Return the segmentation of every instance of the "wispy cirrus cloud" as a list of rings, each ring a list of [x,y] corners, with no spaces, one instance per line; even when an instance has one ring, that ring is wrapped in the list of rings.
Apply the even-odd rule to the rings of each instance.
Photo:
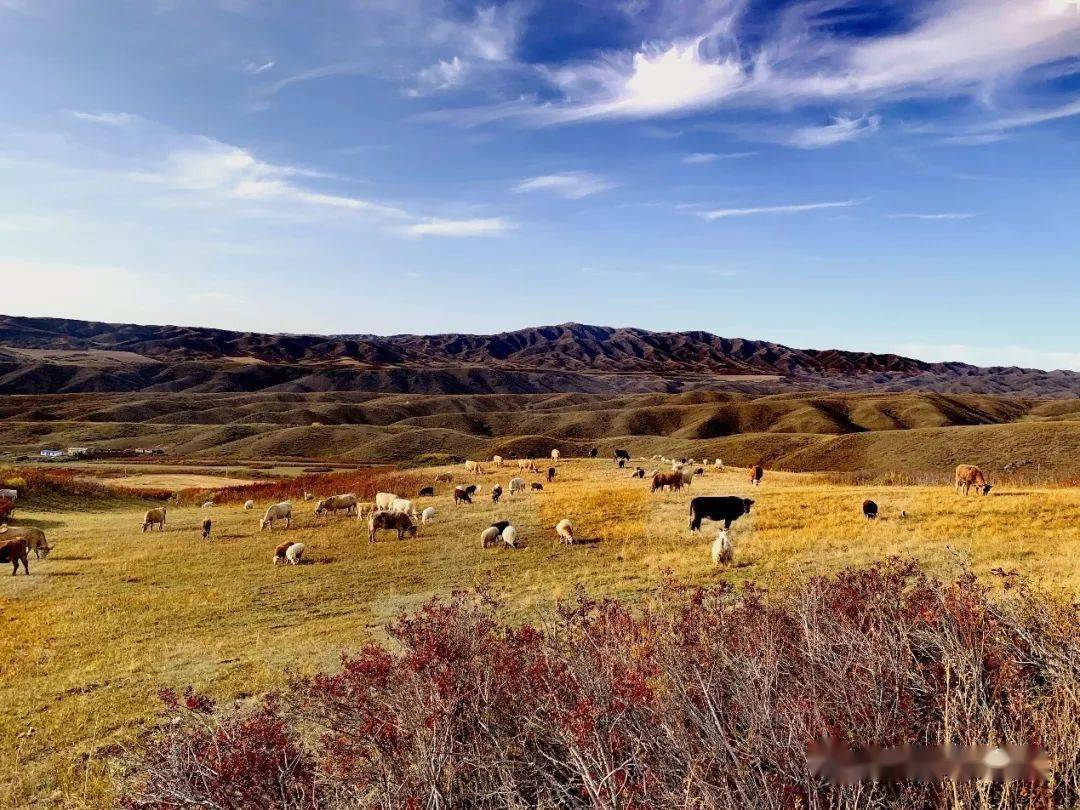
[[[129,126],[140,121],[139,116],[124,112],[93,112],[74,110],[68,110],[67,114],[76,119],[82,121],[106,126],[121,127]]]
[[[242,68],[246,73],[253,75],[259,75],[272,69],[277,64],[274,59],[259,61],[247,61],[243,63]]]
[[[512,188],[514,193],[540,192],[549,192],[568,199],[580,199],[615,187],[615,183],[589,172],[577,171],[535,176],[521,181]]]
[[[799,213],[830,209],[854,207],[860,205],[863,201],[855,200],[846,200],[842,201],[813,203],[803,204],[791,204],[741,208],[712,209],[698,212],[698,216],[708,221],[737,217],[772,214],[782,214]]]
[[[743,151],[741,152],[719,153],[692,153],[684,155],[681,159],[682,163],[691,165],[712,163],[719,161],[739,159],[755,156],[758,153],[754,151]]]
[[[931,221],[966,220],[974,218],[978,215],[970,212],[952,212],[930,213],[904,213],[892,213],[888,214],[888,219],[906,219]]]
[[[429,236],[450,237],[483,237],[500,235],[517,229],[519,224],[500,217],[486,218],[454,219],[432,218],[403,227],[400,232],[411,237],[425,237]]]
[[[856,118],[840,116],[834,118],[826,125],[814,127],[806,127],[798,129],[786,140],[786,144],[804,149],[819,149],[854,140],[875,132],[880,126],[881,117],[873,114]]]

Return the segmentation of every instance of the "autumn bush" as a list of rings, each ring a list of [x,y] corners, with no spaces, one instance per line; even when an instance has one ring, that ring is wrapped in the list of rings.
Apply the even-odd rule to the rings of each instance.
[[[0,472],[5,487],[16,489],[19,493],[20,505],[63,508],[77,501],[81,506],[86,500],[105,501],[120,499],[168,500],[173,494],[168,490],[138,489],[92,480],[77,471],[63,468],[46,470],[32,467]]]
[[[381,466],[339,472],[313,473],[269,481],[262,481],[215,490],[213,497],[215,503],[242,503],[250,499],[258,501],[302,500],[305,493],[312,493],[319,497],[348,492],[356,493],[362,500],[371,500],[379,490],[392,490],[405,497],[415,495],[419,487],[431,483],[431,475],[414,471],[400,472],[391,467]],[[206,499],[206,491],[193,489],[180,491],[176,498],[182,503],[197,503]]]
[[[343,658],[337,672],[293,678],[288,689],[254,708],[219,710],[201,696],[167,694],[163,724],[149,734],[135,757],[128,807],[694,807],[1067,807],[1080,800],[1080,621],[1076,607],[1044,599],[1008,575],[989,585],[967,574],[948,582],[930,577],[911,561],[891,560],[813,580],[775,595],[753,587],[691,589],[667,581],[641,604],[579,595],[556,608],[540,625],[508,626],[499,620],[500,603],[488,593],[456,593],[390,623],[391,645],[371,644]],[[833,785],[809,774],[805,746],[823,737],[845,744],[1022,744],[1038,746],[1051,758],[1050,782],[957,782]]]

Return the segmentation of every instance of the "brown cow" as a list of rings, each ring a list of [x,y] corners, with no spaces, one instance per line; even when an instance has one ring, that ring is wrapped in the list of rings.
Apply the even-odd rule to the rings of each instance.
[[[986,481],[985,475],[977,466],[965,464],[962,464],[956,467],[955,476],[955,486],[958,494],[962,488],[964,496],[967,496],[972,486],[983,495],[987,495],[992,487]]]
[[[27,544],[23,538],[20,537],[0,542],[0,564],[10,562],[13,564],[12,577],[17,574],[19,562],[21,561],[26,575],[29,575]]]
[[[472,503],[471,496],[465,487],[457,486],[453,492],[453,499],[456,506],[462,503]]]
[[[400,541],[405,538],[406,534],[413,536],[417,535],[417,528],[408,514],[401,512],[394,512],[382,511],[373,513],[368,522],[369,532],[369,542],[374,542],[377,531],[381,530],[396,531]]]
[[[652,492],[662,491],[665,486],[669,487],[673,490],[681,490],[683,483],[683,476],[680,470],[671,472],[659,472],[654,475],[652,479]]]
[[[28,552],[32,551],[37,559],[47,558],[52,549],[48,543],[44,533],[40,528],[28,526],[9,526],[0,523],[0,541],[7,540],[21,539],[26,542]]]
[[[763,468],[759,465],[754,465],[750,470],[749,477],[751,485],[759,486],[764,473]]]

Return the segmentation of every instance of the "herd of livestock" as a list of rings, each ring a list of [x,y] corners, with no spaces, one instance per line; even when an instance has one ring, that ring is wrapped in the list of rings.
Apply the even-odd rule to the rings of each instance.
[[[342,513],[367,520],[369,542],[375,542],[378,532],[395,532],[398,540],[417,535],[419,527],[435,520],[434,506],[419,510],[413,500],[388,492],[378,492],[371,503],[362,503],[355,493],[334,495],[315,502],[315,518]],[[714,565],[729,563],[734,555],[729,531],[734,521],[750,512],[754,499],[731,496],[699,496],[689,501],[690,531],[698,532],[704,519],[723,524],[710,550]],[[638,465],[630,477],[651,480],[651,492],[679,491],[688,486],[709,467],[724,470],[722,459],[696,461],[692,458],[671,459],[658,454],[649,460],[670,465],[670,469],[646,471]],[[21,561],[27,575],[30,551],[40,560],[52,551],[43,531],[37,527],[0,525],[0,563],[12,563],[14,576]],[[479,534],[482,548],[498,545],[518,548],[518,530],[507,520],[492,523]],[[966,496],[972,489],[986,496],[992,487],[977,466],[962,464],[955,469],[955,488]],[[276,525],[292,526],[293,504],[285,501],[268,506],[259,524],[261,530],[273,530]],[[301,564],[306,547],[302,542],[285,541],[274,548],[273,563]],[[509,480],[506,491],[500,484],[490,488],[492,503],[497,505],[507,490],[510,496],[526,493],[526,481],[520,474]],[[458,484],[452,490],[454,506],[468,505],[484,491],[479,484]],[[166,530],[167,506],[146,510],[141,531]],[[575,544],[574,525],[565,517],[553,527],[558,542]],[[453,484],[453,474],[441,471],[435,478],[435,484],[420,488],[417,498],[434,496],[436,484]],[[542,473],[539,464],[533,459],[515,460],[520,473]],[[869,521],[878,518],[878,505],[870,499],[862,503],[862,513]],[[749,468],[749,485],[759,487],[765,474],[762,465]],[[614,461],[621,470],[632,460],[627,450],[614,450]],[[465,472],[476,476],[485,472],[484,464],[471,460],[464,463]],[[214,526],[209,516],[201,522],[201,537],[209,540]],[[557,466],[548,466],[545,481],[552,483],[557,475]],[[500,469],[509,462],[496,454],[490,464]],[[550,453],[552,465],[559,465],[561,452],[555,448]],[[543,484],[538,481],[531,484],[531,491],[543,491]],[[256,507],[250,499],[243,505],[246,512]],[[588,455],[594,459],[598,453],[594,448]],[[313,500],[311,493],[304,493],[305,500]],[[202,505],[211,508],[212,500]]]

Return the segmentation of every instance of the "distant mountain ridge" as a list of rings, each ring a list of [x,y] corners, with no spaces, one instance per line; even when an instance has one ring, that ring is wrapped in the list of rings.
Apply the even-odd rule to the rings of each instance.
[[[199,327],[153,326],[0,315],[0,393],[158,390],[176,392],[372,390],[409,393],[541,393],[565,391],[606,392],[675,392],[701,388],[730,388],[762,392],[814,388],[842,390],[929,390],[954,393],[1015,393],[1053,397],[1080,397],[1080,373],[1012,368],[982,368],[962,363],[930,363],[893,354],[793,348],[768,341],[721,337],[707,332],[661,332],[570,323],[535,327],[488,335],[455,334],[378,336],[361,334],[321,335],[252,333]]]

